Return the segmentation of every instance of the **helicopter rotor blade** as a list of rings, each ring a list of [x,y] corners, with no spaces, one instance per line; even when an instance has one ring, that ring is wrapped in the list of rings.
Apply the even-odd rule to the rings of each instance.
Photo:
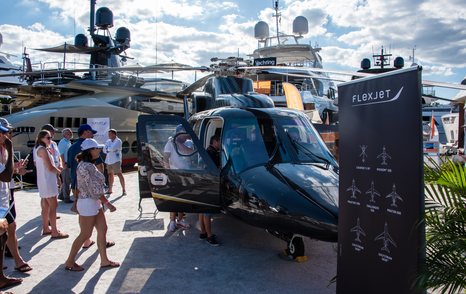
[[[193,92],[205,84],[208,79],[216,75],[214,74],[209,74],[199,79],[182,91],[177,94],[178,97],[181,97],[188,96]]]

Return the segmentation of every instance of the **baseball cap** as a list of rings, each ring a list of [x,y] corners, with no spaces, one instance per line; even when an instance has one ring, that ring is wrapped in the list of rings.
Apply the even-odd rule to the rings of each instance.
[[[103,144],[99,144],[95,139],[91,139],[89,138],[84,140],[81,145],[81,150],[84,151],[93,148],[97,148],[101,149],[105,146]]]
[[[56,129],[50,124],[48,124],[44,125],[41,129],[41,130],[45,130],[55,132],[58,130]]]
[[[1,125],[0,126],[0,132],[4,133],[8,133],[10,130],[6,128]]]
[[[93,134],[96,134],[97,132],[96,130],[92,129],[92,127],[88,124],[82,124],[78,129],[78,134],[82,134],[83,132],[89,130],[87,131],[92,131]]]
[[[15,128],[9,123],[7,119],[3,118],[0,118],[0,125],[5,128],[11,130]]]
[[[181,132],[185,132],[185,130],[182,124],[178,124],[180,125],[177,125],[175,132],[177,133]]]

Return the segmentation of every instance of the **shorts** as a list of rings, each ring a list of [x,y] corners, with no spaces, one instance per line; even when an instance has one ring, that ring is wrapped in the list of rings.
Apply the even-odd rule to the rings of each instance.
[[[95,199],[89,198],[79,198],[77,202],[77,206],[78,214],[81,216],[95,216],[99,213],[99,209],[103,208],[102,207],[100,201]]]
[[[119,161],[117,162],[112,164],[108,164],[107,167],[107,172],[109,173],[118,174],[122,172],[121,167],[121,161]]]
[[[9,209],[5,217],[6,221],[7,219],[8,224],[15,222],[16,217],[16,213],[14,199],[14,189],[10,189],[10,194]]]

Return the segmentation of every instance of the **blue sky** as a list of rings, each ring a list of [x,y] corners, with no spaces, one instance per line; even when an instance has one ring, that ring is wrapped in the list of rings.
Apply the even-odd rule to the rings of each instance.
[[[357,70],[363,57],[369,57],[383,46],[395,56],[402,56],[408,64],[414,46],[416,61],[423,65],[423,79],[445,82],[459,83],[466,75],[466,7],[463,1],[457,0],[438,1],[370,0],[304,0],[300,1],[282,0],[278,3],[282,14],[281,32],[291,33],[292,21],[298,15],[304,15],[309,21],[309,32],[302,41],[321,46],[324,68],[332,69]],[[129,56],[136,57],[135,61],[142,65],[174,61],[192,65],[210,65],[210,57],[223,57],[250,54],[258,46],[254,36],[254,25],[261,20],[266,21],[274,34],[272,0],[241,0],[237,1],[191,0],[174,1],[132,0],[123,1],[97,0],[96,8],[105,6],[111,9],[114,15],[114,27],[110,30],[114,34],[118,27],[124,26],[131,30],[131,48],[126,51]],[[0,50],[20,56],[24,46],[34,62],[43,62],[47,60],[59,60],[63,57],[35,51],[31,48],[40,48],[73,42],[75,34],[85,33],[89,25],[89,0],[3,0],[0,12],[0,31],[3,36],[4,43]],[[438,94],[447,97],[453,97],[457,91],[437,90]],[[74,61],[87,62],[84,56],[74,56]],[[20,62],[20,58],[12,58],[15,62]]]

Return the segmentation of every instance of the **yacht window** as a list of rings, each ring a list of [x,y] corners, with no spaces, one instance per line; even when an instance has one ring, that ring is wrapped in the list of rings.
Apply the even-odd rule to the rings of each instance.
[[[62,117],[58,117],[57,120],[56,124],[51,124],[56,127],[63,128],[64,118]]]
[[[80,124],[81,120],[80,122],[80,118],[74,118],[73,127],[78,128],[79,128]]]
[[[73,126],[73,118],[69,117],[67,117],[66,120],[65,127],[70,128]]]
[[[137,141],[133,141],[133,143],[131,145],[131,152],[133,153],[137,153],[138,151],[138,145]]]
[[[130,148],[129,142],[128,141],[124,141],[122,144],[122,154],[127,154],[129,152]]]

